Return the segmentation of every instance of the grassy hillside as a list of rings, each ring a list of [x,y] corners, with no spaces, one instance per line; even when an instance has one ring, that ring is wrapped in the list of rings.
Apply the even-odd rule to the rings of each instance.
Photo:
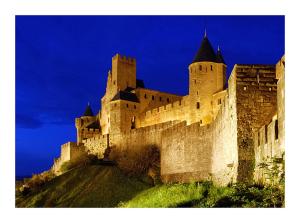
[[[56,177],[45,184],[32,190],[26,195],[19,193],[16,197],[16,206],[19,207],[130,207],[140,208],[145,207],[280,207],[284,206],[284,190],[279,188],[239,185],[235,185],[228,187],[218,187],[209,182],[182,184],[164,184],[152,186],[136,178],[130,178],[126,176],[115,166],[90,165],[73,169],[58,177]]]
[[[132,199],[119,205],[121,207],[165,207],[282,207],[284,204],[284,196],[283,191],[278,189],[255,186],[237,185],[229,187],[217,187],[209,182],[205,182],[203,183],[177,184],[161,185],[147,189],[140,193]]]
[[[117,206],[120,201],[124,202],[134,197],[137,193],[150,187],[151,186],[135,178],[128,178],[115,166],[109,166],[91,165],[88,166],[76,168],[60,176],[53,179],[46,184],[26,195],[17,195],[16,200],[16,206],[19,207],[113,207]]]

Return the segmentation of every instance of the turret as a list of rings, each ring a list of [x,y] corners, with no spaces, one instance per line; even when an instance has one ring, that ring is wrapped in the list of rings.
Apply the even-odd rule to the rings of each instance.
[[[83,115],[79,118],[76,118],[75,120],[75,124],[77,131],[77,142],[78,144],[81,143],[84,138],[83,132],[82,130],[88,126],[96,121],[96,117],[93,114],[93,112],[89,103],[88,104]]]
[[[225,90],[225,80],[226,66],[219,47],[216,54],[205,32],[205,34],[200,47],[193,61],[189,67],[189,87],[190,109],[190,117],[188,121],[190,124],[195,122],[199,122],[204,125],[205,124],[209,124],[213,119],[213,111],[212,107],[213,99],[213,95],[218,92]]]

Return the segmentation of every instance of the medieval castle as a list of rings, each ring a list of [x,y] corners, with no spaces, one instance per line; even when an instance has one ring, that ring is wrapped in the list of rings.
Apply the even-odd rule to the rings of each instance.
[[[228,81],[228,88],[226,88],[226,64],[219,48],[215,53],[206,34],[194,59],[188,67],[189,71],[189,94],[184,96],[175,95],[146,88],[144,81],[136,78],[136,60],[117,54],[112,59],[112,67],[108,74],[106,92],[101,101],[101,110],[94,115],[89,104],[82,117],[76,118],[75,123],[77,131],[77,142],[69,142],[61,146],[61,157],[55,160],[52,169],[56,174],[60,174],[60,168],[63,163],[85,154],[93,154],[102,159],[110,150],[109,157],[128,170],[138,168],[139,162],[143,162],[143,156],[149,156],[148,151],[154,148],[159,152],[159,172],[162,182],[179,182],[198,181],[210,179],[218,184],[225,185],[231,182],[261,180],[263,175],[257,167],[260,162],[271,157],[280,157],[284,152],[284,125],[285,117],[284,102],[285,98],[284,93],[285,60],[283,56],[276,65],[235,64]]]

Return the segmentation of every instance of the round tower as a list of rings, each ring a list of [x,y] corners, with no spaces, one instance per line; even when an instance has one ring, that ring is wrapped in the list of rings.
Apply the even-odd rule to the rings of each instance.
[[[76,118],[75,120],[75,124],[77,132],[77,144],[81,143],[83,139],[82,130],[87,124],[93,122],[91,121],[95,121],[95,117],[92,111],[90,104],[88,102],[88,104],[84,113],[80,118]]]
[[[190,110],[189,118],[188,120],[189,124],[199,122],[203,125],[211,123],[213,119],[213,110],[212,106],[213,100],[213,95],[218,92],[225,90],[226,72],[226,65],[223,58],[219,47],[216,54],[205,32],[205,34],[200,47],[193,61],[189,66],[189,88]]]

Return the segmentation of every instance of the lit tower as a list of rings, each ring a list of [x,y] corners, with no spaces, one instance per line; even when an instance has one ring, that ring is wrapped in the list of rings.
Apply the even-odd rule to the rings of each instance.
[[[189,87],[190,109],[188,124],[199,122],[203,124],[203,125],[208,124],[213,121],[213,95],[225,89],[226,73],[226,65],[225,63],[219,47],[216,54],[205,32],[205,34],[200,47],[193,61],[189,66]]]

